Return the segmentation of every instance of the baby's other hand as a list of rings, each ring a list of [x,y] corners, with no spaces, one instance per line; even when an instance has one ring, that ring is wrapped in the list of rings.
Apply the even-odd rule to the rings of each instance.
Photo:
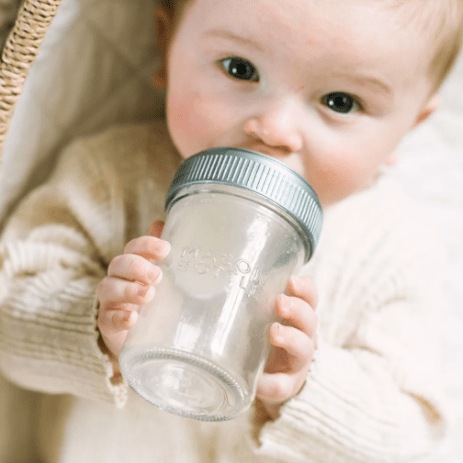
[[[269,358],[257,388],[258,410],[263,406],[268,416],[272,419],[277,419],[281,405],[300,391],[305,383],[313,357],[315,351],[317,326],[318,322],[315,310],[318,298],[315,285],[311,277],[292,277],[288,284],[289,296],[281,294],[276,299],[276,314],[284,321],[280,323],[276,322],[270,328],[270,340],[272,347]]]
[[[113,362],[115,375],[119,372],[118,361],[118,356],[127,335],[127,330],[137,322],[139,308],[153,299],[156,285],[160,282],[162,275],[161,269],[150,261],[160,261],[167,256],[170,251],[170,244],[160,239],[156,236],[143,236],[132,240],[126,245],[123,254],[115,257],[109,264],[107,276],[100,281],[97,291],[99,305],[98,326],[104,344],[102,348],[110,357]],[[158,222],[151,227],[150,233],[160,236],[162,225]]]

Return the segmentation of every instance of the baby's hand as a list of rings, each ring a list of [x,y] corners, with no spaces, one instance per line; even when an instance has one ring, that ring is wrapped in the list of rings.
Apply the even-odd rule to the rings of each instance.
[[[279,415],[279,410],[282,404],[300,391],[306,380],[313,357],[316,343],[317,317],[314,309],[317,304],[317,292],[312,279],[308,277],[292,277],[288,283],[289,297],[285,295],[279,295],[276,300],[276,313],[283,321],[283,325],[277,322],[272,325],[270,331],[271,352],[257,389],[258,407],[262,404],[270,419],[276,419]]]
[[[123,254],[115,257],[110,263],[108,269],[108,274],[99,284],[97,293],[99,302],[98,326],[104,343],[103,349],[113,361],[115,373],[119,373],[118,356],[127,335],[127,330],[137,322],[139,308],[153,299],[155,291],[154,286],[159,283],[162,277],[161,269],[149,261],[158,261],[166,257],[170,250],[170,244],[154,236],[142,236],[131,241],[126,245]]]

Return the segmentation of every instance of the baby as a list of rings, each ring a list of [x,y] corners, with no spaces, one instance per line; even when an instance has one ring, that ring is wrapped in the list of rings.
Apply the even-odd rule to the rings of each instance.
[[[428,273],[436,248],[414,215],[412,203],[384,171],[396,162],[395,149],[403,137],[438,108],[438,90],[460,48],[463,19],[462,0],[393,1],[357,0],[173,0],[157,8],[156,20],[163,65],[155,77],[155,85],[166,89],[166,126],[157,123],[111,129],[103,134],[75,142],[63,154],[52,177],[21,204],[6,226],[0,249],[0,326],[4,325],[5,339],[0,352],[3,373],[26,387],[100,400],[109,396],[122,407],[128,395],[118,367],[118,356],[130,327],[137,323],[138,308],[152,300],[163,277],[156,262],[167,256],[171,245],[161,237],[164,194],[181,161],[206,148],[232,146],[257,151],[282,161],[305,178],[317,192],[326,217],[319,248],[302,273],[289,280],[288,294],[276,297],[275,310],[284,322],[271,325],[272,350],[258,387],[256,404],[243,420],[252,424],[252,431],[242,424],[231,433],[195,423],[183,424],[159,411],[150,416],[151,435],[159,436],[150,445],[152,461],[180,461],[179,452],[166,444],[191,449],[181,462],[214,461],[397,462],[413,461],[431,451],[434,440],[443,434],[433,361],[433,291],[440,289]],[[135,224],[153,220],[149,235]],[[105,446],[104,432],[99,429],[94,445]],[[76,449],[87,441],[75,435]],[[92,429],[91,419],[82,428]]]
[[[323,206],[329,206],[372,184],[383,166],[394,164],[394,149],[404,134],[432,113],[438,101],[435,89],[443,71],[434,67],[434,56],[428,51],[441,45],[422,39],[416,28],[427,26],[422,17],[411,19],[411,27],[404,28],[405,15],[415,14],[414,5],[395,6],[371,3],[365,10],[365,2],[350,2],[346,5],[321,4],[317,2],[280,2],[235,0],[223,1],[178,1],[170,8],[166,5],[158,10],[158,30],[165,66],[156,77],[156,84],[167,88],[167,122],[174,145],[184,159],[204,149],[220,146],[234,146],[258,151],[281,160],[304,177],[315,189]],[[258,389],[258,394],[271,418],[277,418],[279,406],[302,389],[313,356],[317,323],[314,310],[317,298],[315,286],[307,278],[303,280],[291,279],[289,287],[291,297],[280,296],[276,302],[276,312],[286,321],[283,325],[275,323],[271,331],[271,340],[274,350]],[[161,278],[159,269],[148,261],[162,259],[168,253],[169,244],[153,237],[144,237],[133,240],[109,265],[108,276],[100,284],[98,293],[100,302],[99,329],[110,352],[116,359],[124,338],[123,332],[136,322],[138,307],[154,298],[154,286]],[[397,16],[397,8],[402,9],[402,16]]]

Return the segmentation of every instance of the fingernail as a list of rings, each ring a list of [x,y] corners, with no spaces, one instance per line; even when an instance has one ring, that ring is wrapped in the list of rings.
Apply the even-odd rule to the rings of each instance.
[[[153,282],[158,278],[160,272],[159,268],[153,267],[155,266],[150,266],[147,273],[148,273],[148,279]]]
[[[283,342],[283,338],[281,334],[280,326],[282,326],[278,323],[276,323],[276,327],[275,332],[276,330],[275,337],[275,341],[279,344],[281,344]]]
[[[170,253],[171,249],[171,244],[167,241],[163,241],[163,244],[164,248],[162,254],[162,258],[164,258]]]
[[[285,294],[282,294],[282,301],[284,306],[288,308],[292,306],[293,303],[292,298]]]
[[[153,283],[151,284],[156,285],[162,280],[163,274],[162,270],[160,269],[158,269],[159,272],[157,276],[153,282]]]
[[[149,290],[149,286],[139,286],[137,290],[137,295],[141,296],[145,296],[148,290]]]

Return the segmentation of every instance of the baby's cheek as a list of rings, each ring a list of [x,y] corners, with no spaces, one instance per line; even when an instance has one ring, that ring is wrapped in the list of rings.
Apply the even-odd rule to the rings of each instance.
[[[167,113],[169,127],[173,141],[184,158],[188,157],[202,150],[221,145],[223,140],[227,138],[227,136],[234,124],[233,118],[233,114],[230,110],[230,105],[224,104],[221,98],[214,95],[209,95],[205,92],[189,92],[179,96],[174,97],[168,102]]]
[[[195,97],[191,94],[185,94],[180,97],[180,95],[173,98],[168,102],[167,114],[169,125],[174,137],[179,136],[188,137],[193,131],[193,126],[198,124],[198,119],[194,107]]]
[[[194,93],[187,93],[173,98],[168,102],[167,111],[167,117],[170,133],[175,145],[184,158],[188,157],[203,149],[207,143],[210,136],[211,128],[211,118],[210,114],[198,95]]]
[[[373,173],[367,165],[354,153],[337,150],[334,152],[323,152],[323,156],[319,156],[316,162],[311,163],[305,171],[304,176],[311,184],[318,194],[323,205],[326,206],[335,203],[368,186],[372,181],[373,177]]]

